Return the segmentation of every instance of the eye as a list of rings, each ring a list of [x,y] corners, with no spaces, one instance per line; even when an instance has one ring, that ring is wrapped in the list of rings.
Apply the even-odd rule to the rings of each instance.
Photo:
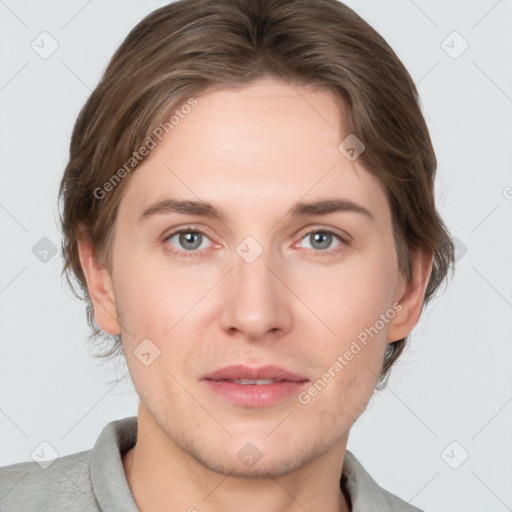
[[[179,230],[172,233],[165,237],[165,242],[173,246],[175,252],[184,256],[195,256],[203,250],[210,248],[209,242],[211,242],[207,235],[201,231],[196,229],[189,228]],[[299,242],[294,246],[298,246],[305,239],[309,244],[309,248],[306,244],[305,248],[314,250],[318,253],[326,253],[330,254],[344,248],[344,246],[349,245],[348,241],[331,229],[325,228],[318,228],[309,231],[303,234]],[[337,240],[339,243],[332,248],[332,244]]]
[[[332,253],[349,243],[340,236],[340,235],[329,229],[323,228],[321,229],[315,229],[309,231],[300,239],[309,241],[309,246],[305,248],[316,250],[315,251]],[[329,250],[336,239],[340,242],[334,248],[334,250]]]
[[[176,250],[176,252],[180,253],[186,256],[194,254],[186,254],[189,253],[195,253],[199,249],[207,249],[209,245],[207,242],[209,239],[203,232],[193,229],[181,229],[183,230],[176,231],[172,233],[165,238],[165,241],[170,243]]]

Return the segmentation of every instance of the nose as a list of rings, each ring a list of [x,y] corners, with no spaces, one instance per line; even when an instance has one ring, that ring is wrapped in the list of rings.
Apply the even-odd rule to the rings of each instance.
[[[247,339],[254,342],[268,338],[274,338],[288,331],[292,325],[291,302],[292,297],[289,290],[284,283],[276,258],[272,258],[270,252],[264,250],[255,260],[251,262],[238,254],[234,254],[234,267],[223,284],[222,292],[223,296],[222,301],[221,326],[223,330],[231,335]]]

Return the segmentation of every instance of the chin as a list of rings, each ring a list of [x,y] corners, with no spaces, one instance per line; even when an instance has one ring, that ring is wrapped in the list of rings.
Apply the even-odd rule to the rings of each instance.
[[[203,452],[200,454],[190,453],[199,463],[212,471],[226,476],[242,478],[259,478],[264,479],[277,478],[290,473],[302,467],[305,463],[304,454],[284,455],[276,455],[274,452],[271,457],[261,452],[258,453],[253,445],[245,445],[239,452],[234,454],[223,452],[221,456],[217,458],[214,453],[209,456]]]

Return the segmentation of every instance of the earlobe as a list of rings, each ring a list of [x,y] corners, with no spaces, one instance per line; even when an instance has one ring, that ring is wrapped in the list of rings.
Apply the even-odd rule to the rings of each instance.
[[[78,248],[80,261],[87,283],[88,290],[94,309],[94,313],[95,321],[102,330],[112,335],[119,335],[121,331],[118,321],[117,311],[111,277],[106,268],[98,261],[95,249],[91,241],[88,238],[84,237],[78,240]]]
[[[387,335],[389,343],[405,338],[412,330],[419,320],[422,309],[426,289],[431,275],[433,256],[432,252],[426,248],[419,248],[414,252],[413,259],[413,266],[412,279],[407,283],[405,276],[401,276],[401,281],[395,302],[400,305],[400,309],[392,320],[390,321]]]

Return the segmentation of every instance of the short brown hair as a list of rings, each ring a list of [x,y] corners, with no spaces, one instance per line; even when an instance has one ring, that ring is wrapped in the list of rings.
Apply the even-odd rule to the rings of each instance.
[[[345,135],[354,134],[364,142],[366,150],[359,157],[363,166],[379,178],[385,188],[391,209],[399,269],[407,278],[411,277],[413,251],[419,247],[429,248],[433,255],[433,268],[426,290],[424,305],[432,298],[454,263],[454,245],[435,205],[434,180],[437,162],[414,83],[401,61],[382,37],[349,7],[335,0],[181,0],[156,10],[141,21],[129,34],[113,56],[99,83],[80,112],[72,134],[69,160],[60,187],[64,266],[63,271],[69,280],[74,274],[86,302],[88,320],[93,332],[90,338],[101,338],[79,259],[77,243],[79,235],[89,238],[106,267],[110,268],[110,248],[118,206],[129,177],[125,171],[113,185],[112,179],[144,144],[177,106],[211,88],[243,86],[263,77],[276,77],[294,85],[319,85],[335,92],[347,108],[347,117],[344,121]],[[379,382],[380,389],[385,385],[390,368],[401,353],[406,342],[404,338],[388,345]],[[98,357],[109,357],[123,352],[120,336],[116,336],[112,347]],[[98,194],[110,180],[109,194]]]

